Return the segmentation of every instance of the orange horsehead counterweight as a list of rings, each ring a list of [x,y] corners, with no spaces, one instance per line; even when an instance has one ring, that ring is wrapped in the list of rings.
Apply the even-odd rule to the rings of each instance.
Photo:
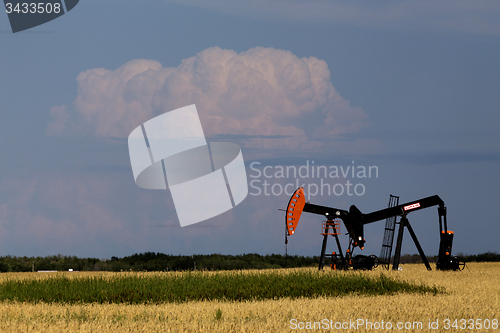
[[[291,197],[287,206],[285,219],[287,228],[287,232],[289,236],[293,235],[294,233],[301,215],[304,207],[306,203],[305,198],[304,192],[302,187],[299,187],[294,193]]]
[[[358,246],[363,249],[365,241],[363,234],[363,215],[354,205],[350,207],[350,211],[341,210],[339,209],[306,203],[304,189],[301,187],[294,192],[289,201],[287,206],[285,219],[288,236],[290,236],[294,234],[301,216],[302,212],[306,212],[325,216],[329,219],[341,219],[343,222],[353,242],[353,246]]]

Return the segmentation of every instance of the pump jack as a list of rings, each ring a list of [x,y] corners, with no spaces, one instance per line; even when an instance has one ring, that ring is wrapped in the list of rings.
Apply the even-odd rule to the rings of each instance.
[[[400,259],[404,228],[408,230],[427,269],[431,270],[429,263],[411,226],[407,216],[411,212],[438,205],[440,240],[438,259],[436,265],[437,270],[462,270],[466,264],[457,257],[451,256],[451,251],[454,233],[447,229],[446,208],[442,199],[437,195],[432,196],[402,204],[397,204],[384,209],[364,214],[354,205],[350,206],[349,211],[335,208],[306,203],[304,190],[301,186],[292,195],[287,206],[285,219],[287,236],[292,236],[295,232],[302,212],[326,216],[326,221],[323,221],[322,228],[323,241],[319,265],[319,269],[323,269],[325,256],[330,256],[332,260],[332,268],[352,269],[371,269],[378,264],[376,256],[352,255],[354,248],[358,247],[363,250],[365,241],[364,234],[364,225],[386,219],[394,219],[400,217],[398,234],[392,269],[398,271]],[[339,218],[343,223],[349,236],[349,245],[345,255],[343,255],[339,239],[340,229]],[[328,240],[328,236],[334,236],[339,253],[334,252],[330,255],[325,254]],[[393,223],[389,254],[385,263],[389,268],[390,253],[392,249],[392,241],[395,226]]]

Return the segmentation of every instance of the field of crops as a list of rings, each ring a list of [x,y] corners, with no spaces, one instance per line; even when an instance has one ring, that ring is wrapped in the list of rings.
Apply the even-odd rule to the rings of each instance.
[[[378,270],[360,273],[326,271],[318,274],[314,269],[208,273],[191,273],[191,277],[204,278],[205,288],[218,284],[227,286],[227,276],[237,276],[241,284],[247,274],[249,285],[241,289],[255,293],[259,292],[256,285],[268,288],[287,280],[279,280],[279,276],[295,275],[296,281],[291,284],[301,284],[302,279],[306,278],[316,282],[303,289],[319,292],[288,298],[281,298],[275,295],[264,299],[254,298],[230,300],[226,297],[211,299],[189,300],[116,303],[78,303],[67,299],[65,304],[57,300],[47,303],[34,299],[28,302],[13,300],[9,290],[21,295],[21,290],[33,290],[32,281],[38,280],[39,296],[45,291],[54,294],[51,284],[42,284],[47,281],[64,281],[67,285],[59,288],[60,298],[70,286],[73,293],[86,288],[70,282],[95,281],[100,283],[111,282],[133,276],[129,273],[0,273],[1,300],[0,307],[0,331],[23,332],[45,331],[72,332],[77,331],[88,332],[258,332],[316,331],[370,332],[383,331],[391,325],[391,331],[412,332],[423,332],[478,331],[497,331],[500,308],[500,263],[471,263],[463,272],[453,272],[427,271],[423,265],[403,265],[403,270],[397,272]],[[416,289],[395,293],[390,290],[377,293],[363,292],[363,288],[371,289],[384,284],[394,287],[401,281],[411,282],[402,284]],[[349,284],[339,285],[352,278],[359,283],[354,293],[326,294],[324,290],[349,289]],[[141,277],[146,285],[153,280],[158,284],[166,281],[163,273],[143,273]],[[110,284],[105,286],[101,284],[88,289],[103,293],[117,287]],[[187,283],[181,279],[188,273],[166,273],[178,278],[178,288]],[[326,288],[320,289],[322,283],[333,283]],[[231,294],[227,288],[220,288],[226,295]],[[422,284],[432,288],[422,290]],[[372,281],[375,285],[370,285],[365,281]],[[386,278],[379,279],[382,272]]]
[[[39,302],[73,304],[89,303],[144,304],[179,303],[193,301],[250,301],[286,298],[290,299],[341,296],[352,295],[377,295],[394,294],[398,292],[436,294],[443,291],[438,288],[414,284],[389,278],[384,275],[370,276],[353,272],[349,274],[334,274],[312,270],[294,269],[287,270],[208,272],[168,273],[164,272],[154,273],[96,274],[70,278],[66,273],[43,279],[8,279],[3,282],[0,291],[0,301]]]

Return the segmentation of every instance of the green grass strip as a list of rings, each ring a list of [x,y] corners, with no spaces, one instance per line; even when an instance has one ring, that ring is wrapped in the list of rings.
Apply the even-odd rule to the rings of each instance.
[[[360,274],[324,274],[307,271],[302,271],[286,274],[270,273],[237,272],[229,274],[205,274],[197,272],[173,275],[138,276],[130,275],[109,278],[99,277],[68,278],[63,276],[38,280],[9,280],[0,284],[0,301],[11,300],[20,302],[75,303],[124,303],[129,304],[185,302],[207,300],[239,301],[290,298],[329,296],[338,297],[352,294],[359,295],[375,295],[394,294],[400,292],[437,294],[444,291],[440,288],[414,284],[404,281],[395,280],[383,275],[371,278]]]

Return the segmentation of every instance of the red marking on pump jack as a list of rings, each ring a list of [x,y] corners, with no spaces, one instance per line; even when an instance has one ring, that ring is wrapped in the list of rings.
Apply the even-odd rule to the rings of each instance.
[[[406,206],[404,206],[404,211],[410,210],[413,209],[420,207],[420,203],[417,202],[417,203]]]

